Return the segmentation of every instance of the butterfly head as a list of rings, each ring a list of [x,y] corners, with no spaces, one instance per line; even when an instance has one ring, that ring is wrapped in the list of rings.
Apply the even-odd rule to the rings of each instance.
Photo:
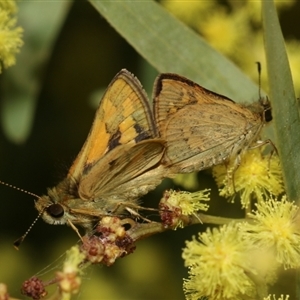
[[[59,203],[59,198],[55,188],[48,190],[48,195],[45,195],[39,198],[35,202],[35,206],[38,211],[41,215],[42,219],[46,222],[50,224],[58,225],[62,225],[66,224],[69,217],[70,217],[66,210],[66,208],[63,204]]]
[[[97,221],[99,218],[91,213],[89,209],[89,201],[81,201],[81,205],[79,205],[80,201],[76,192],[69,192],[65,189],[66,183],[70,181],[64,181],[56,187],[49,189],[47,195],[38,198],[35,203],[35,206],[39,213],[39,215],[46,223],[54,225],[69,225],[75,230],[75,225],[79,225],[89,231],[93,226],[95,220]]]
[[[268,97],[267,96],[264,98],[260,98],[260,100],[259,101],[263,109],[262,117],[264,122],[264,123],[268,123],[268,122],[272,121],[272,113],[271,104]]]
[[[268,122],[272,121],[272,111],[271,104],[268,97],[266,96],[267,97],[263,97],[259,98],[259,101],[253,103],[247,106],[252,112],[260,116],[262,123],[263,124],[270,123]]]

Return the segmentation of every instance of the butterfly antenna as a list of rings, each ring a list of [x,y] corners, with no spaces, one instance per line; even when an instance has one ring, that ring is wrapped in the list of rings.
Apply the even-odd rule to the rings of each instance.
[[[20,243],[21,244],[24,240],[25,238],[31,230],[35,224],[44,212],[45,209],[41,211],[36,218],[29,227],[25,233],[26,234],[24,234],[13,243],[13,244],[15,248],[15,249],[19,250]]]
[[[19,188],[13,185],[7,183],[0,180],[0,184],[1,184],[8,187],[15,189],[24,193],[35,197],[36,198],[40,198],[39,196],[35,194],[25,190],[21,188]]]
[[[43,214],[44,210],[42,211],[41,211],[33,222],[25,233],[13,243],[14,247],[18,250],[20,245],[24,240],[25,238],[28,234],[37,221],[41,216]],[[7,183],[0,180],[0,184],[1,184],[8,187],[12,188],[24,193],[32,196],[38,199],[39,198],[40,198],[39,196],[35,194],[25,190],[21,188],[19,188],[13,185]]]
[[[258,90],[259,94],[259,99],[263,99],[261,97],[261,64],[260,62],[256,62],[257,66],[258,74],[258,78],[259,92]]]

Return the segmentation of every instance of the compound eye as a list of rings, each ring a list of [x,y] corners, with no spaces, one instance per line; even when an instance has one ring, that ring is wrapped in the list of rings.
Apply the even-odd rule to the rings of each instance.
[[[49,214],[50,215],[55,218],[59,218],[63,216],[64,215],[64,211],[63,207],[59,204],[53,204],[51,205],[46,209]]]
[[[264,112],[264,119],[266,123],[267,121],[267,123],[271,121],[272,121],[272,112],[270,107],[268,107]]]

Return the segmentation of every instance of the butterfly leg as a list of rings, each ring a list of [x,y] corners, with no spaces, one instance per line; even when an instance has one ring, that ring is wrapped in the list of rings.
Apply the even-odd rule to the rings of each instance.
[[[248,148],[249,150],[254,149],[260,147],[261,147],[268,144],[271,145],[272,149],[272,155],[275,152],[278,156],[278,151],[274,143],[269,139],[263,141],[259,140],[255,143],[257,144]]]
[[[148,223],[152,222],[152,221],[146,218],[141,215],[135,210],[128,207],[126,207],[126,210],[132,215],[145,221]]]
[[[241,163],[241,156],[239,152],[234,160],[233,166],[229,168],[230,160],[226,163],[227,175],[227,185],[232,185],[233,191],[233,193],[236,193],[235,182],[235,173],[236,171],[239,167]]]
[[[69,220],[67,220],[72,229],[75,231],[83,243],[83,239],[76,226]]]
[[[127,202],[119,202],[116,206],[116,208],[111,212],[112,216],[118,210],[120,206],[124,206],[126,211],[130,213],[130,214],[147,222],[152,222],[152,221],[144,217],[137,212],[137,210],[141,210],[156,211],[157,213],[158,209],[152,208],[146,208],[133,203],[132,204]]]
[[[270,153],[268,164],[268,168],[267,172],[269,175],[270,165],[271,159],[274,153],[275,152],[278,157],[278,151],[274,143],[269,139],[262,141],[257,141],[257,144],[248,148],[249,150],[254,149],[260,147],[261,147],[268,144],[271,145],[272,149]]]

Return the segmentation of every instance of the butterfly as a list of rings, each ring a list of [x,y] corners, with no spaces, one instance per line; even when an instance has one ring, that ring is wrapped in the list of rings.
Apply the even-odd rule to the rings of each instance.
[[[160,137],[166,141],[166,150],[161,164],[167,165],[169,174],[186,173],[202,170],[227,161],[232,158],[236,159],[236,168],[239,163],[240,154],[253,146],[258,139],[259,134],[264,124],[272,120],[270,104],[268,99],[261,99],[256,103],[246,106],[241,105],[222,95],[217,94],[202,87],[190,80],[179,75],[166,73],[158,76],[155,82],[154,87],[153,95],[154,112],[156,124],[160,133]],[[257,145],[265,144],[271,142],[268,140],[257,143]]]
[[[270,110],[269,103],[260,102],[247,107],[240,105],[225,97],[210,91],[183,77],[173,74],[160,74],[156,80],[154,87],[153,115],[146,95],[138,79],[124,68],[112,79],[98,107],[92,127],[86,141],[64,180],[55,187],[49,189],[47,194],[37,199],[35,206],[44,220],[51,224],[67,224],[73,227],[77,232],[76,225],[84,227],[90,233],[94,224],[106,215],[122,215],[127,211],[131,212],[138,208],[138,199],[154,188],[166,177],[172,177],[179,173],[187,173],[211,167],[239,154],[249,148],[257,138],[264,123],[268,121],[266,112]]]
[[[70,169],[65,179],[56,186],[47,190],[47,194],[36,200],[35,206],[39,213],[46,222],[52,224],[68,224],[76,230],[76,224],[84,227],[88,232],[92,230],[93,224],[104,216],[111,214],[116,215],[124,213],[127,208],[136,206],[140,197],[156,187],[161,181],[165,173],[164,167],[160,163],[165,150],[165,142],[159,136],[148,101],[147,97],[138,79],[124,68],[113,78],[104,95],[96,112],[93,124],[86,140],[81,150]]]

